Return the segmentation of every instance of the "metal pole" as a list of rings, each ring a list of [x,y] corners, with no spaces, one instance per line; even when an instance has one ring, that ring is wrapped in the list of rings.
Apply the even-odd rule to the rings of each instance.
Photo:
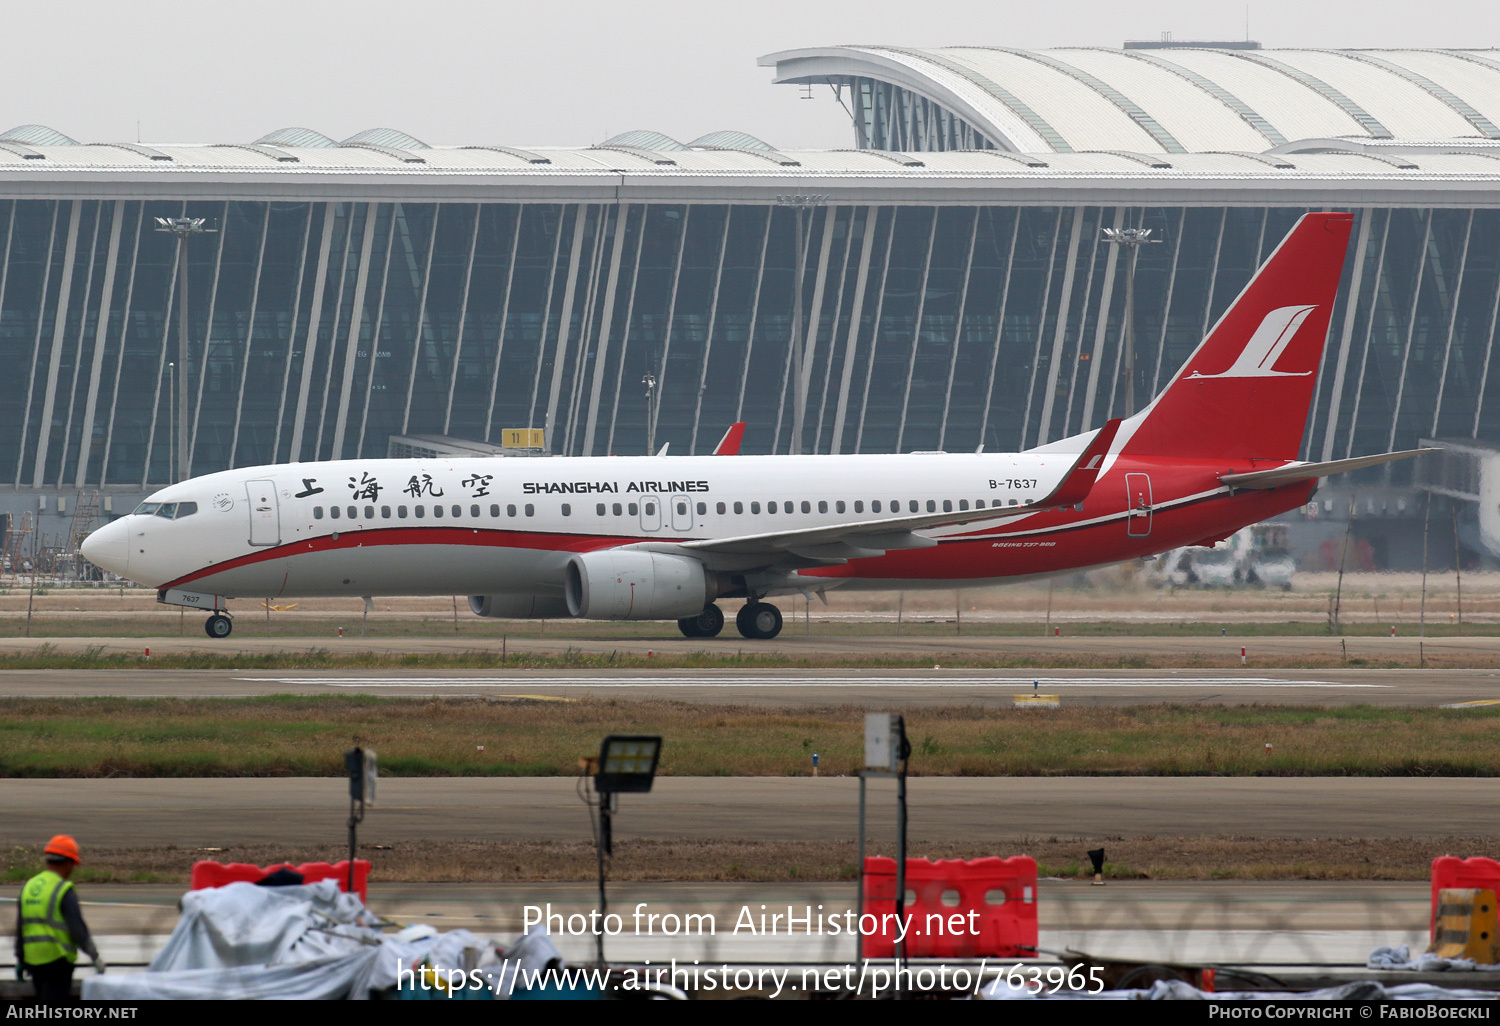
[[[1126,280],[1126,294],[1124,306],[1125,342],[1122,364],[1126,380],[1124,416],[1129,417],[1135,412],[1135,365],[1134,316],[1135,271],[1137,258],[1139,253],[1139,244],[1127,247],[1128,256]]]
[[[183,386],[178,390],[176,408],[177,418],[176,433],[177,456],[176,481],[183,481],[189,477],[188,418],[188,292],[188,238],[186,234],[178,234],[179,275],[178,362],[184,369]]]
[[[1458,624],[1462,626],[1462,588],[1461,565],[1461,553],[1457,522],[1457,509],[1456,505],[1451,508],[1455,555],[1455,561],[1457,609]]]
[[[174,477],[178,470],[177,447],[178,442],[177,431],[177,426],[179,419],[176,397],[177,393],[176,387],[175,368],[176,364],[169,362],[168,366],[169,374],[169,413],[172,423],[172,428],[169,434],[169,464],[168,473],[169,477]]]
[[[1340,561],[1333,615],[1334,626],[1338,628],[1341,634],[1341,601],[1342,581],[1344,576],[1347,554],[1352,528],[1352,522],[1355,516],[1357,505],[1357,494],[1351,495],[1349,516],[1346,525],[1346,532]]]
[[[906,782],[910,748],[905,735],[904,716],[897,719],[900,731],[900,767],[897,780],[897,800],[898,822],[896,900],[897,928],[899,932],[905,920],[906,870],[907,852],[907,801]],[[898,932],[898,940],[895,951],[895,967],[893,994],[895,998],[900,999],[900,970],[906,956],[905,937]]]
[[[791,340],[792,348],[793,426],[792,436],[789,448],[791,454],[802,454],[805,413],[805,390],[803,386],[803,326],[804,310],[803,289],[806,257],[804,207],[798,204],[794,209],[796,231],[795,238],[793,317]]]
[[[1427,498],[1426,510],[1424,518],[1424,533],[1422,577],[1422,589],[1420,611],[1420,636],[1425,638],[1425,609],[1427,590],[1428,546],[1432,494],[1429,490]]]
[[[596,936],[596,952],[598,964],[602,967],[605,962],[605,953],[603,923],[607,914],[607,902],[605,864],[604,860],[607,849],[612,848],[612,829],[610,805],[612,794],[606,792],[599,794],[600,826],[596,845],[597,853],[600,928]]]
[[[854,933],[855,947],[855,961],[859,962],[863,956],[863,932],[858,927],[859,920],[863,913],[866,824],[867,782],[865,773],[862,769],[859,774],[859,804],[856,872],[857,876],[857,884],[855,908],[856,926]]]

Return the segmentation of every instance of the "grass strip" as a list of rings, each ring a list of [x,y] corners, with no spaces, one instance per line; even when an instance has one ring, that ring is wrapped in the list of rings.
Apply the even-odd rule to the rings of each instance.
[[[666,738],[659,772],[666,776],[791,776],[811,774],[811,754],[819,753],[824,775],[852,773],[863,759],[863,710],[851,706],[787,709],[647,700],[536,701],[522,697],[418,698],[337,695],[245,698],[89,698],[0,700],[0,778],[341,776],[343,751],[353,739],[379,752],[381,773],[391,776],[571,776],[578,756],[596,751],[601,736],[610,732],[660,733]],[[914,774],[980,776],[1500,776],[1500,706],[1458,710],[1357,705],[1335,707],[1158,705],[1119,707],[1078,705],[1046,710],[963,707],[920,709],[907,716]]]
[[[999,837],[982,847],[913,839],[910,848],[917,856],[937,859],[1026,854],[1038,859],[1040,875],[1080,880],[1091,875],[1086,849],[1103,845],[1108,857],[1104,872],[1110,880],[1303,880],[1326,881],[1428,880],[1432,858],[1445,854],[1472,855],[1500,850],[1500,837],[1286,839],[1231,836],[1092,838]],[[748,840],[697,842],[617,838],[609,875],[615,883],[654,881],[834,882],[855,880],[856,848],[852,841],[769,842]],[[597,871],[593,844],[582,840],[575,843],[532,841],[409,842],[386,846],[363,845],[359,856],[371,860],[373,882],[490,883],[591,881]],[[348,856],[346,847],[259,845],[209,849],[166,847],[87,848],[87,861],[73,878],[79,883],[187,883],[192,863],[201,860],[269,865],[274,863],[335,862]],[[0,851],[0,884],[20,884],[42,867],[39,846]],[[580,835],[588,828],[579,809]],[[891,854],[877,843],[871,853]]]
[[[495,648],[446,653],[335,652],[322,647],[268,652],[159,652],[148,659],[143,653],[108,652],[97,644],[75,651],[46,643],[31,651],[0,653],[0,670],[303,670],[411,670],[480,669],[484,670],[695,669],[924,669],[932,666],[935,655],[946,669],[1001,670],[1066,669],[1126,670],[1243,668],[1237,651],[1218,654],[1167,651],[1141,654],[945,652],[905,653],[870,651],[854,655],[815,653],[800,655],[779,651],[719,651],[664,648],[649,654],[627,651],[588,651],[568,646],[557,652],[508,652],[504,660]],[[1449,652],[1429,650],[1415,658],[1346,658],[1330,652],[1254,656],[1248,666],[1255,670],[1357,668],[1500,669],[1500,655],[1483,652]]]

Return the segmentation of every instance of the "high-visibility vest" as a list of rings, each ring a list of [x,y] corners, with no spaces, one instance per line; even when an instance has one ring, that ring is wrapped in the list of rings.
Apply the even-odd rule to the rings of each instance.
[[[60,910],[61,899],[72,887],[72,883],[51,870],[46,870],[27,881],[21,893],[20,908],[24,961],[30,965],[42,965],[64,958],[73,963],[77,962],[77,950]]]

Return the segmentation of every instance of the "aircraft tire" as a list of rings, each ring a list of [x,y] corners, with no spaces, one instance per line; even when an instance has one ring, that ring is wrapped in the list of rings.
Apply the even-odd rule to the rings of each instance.
[[[677,620],[680,631],[686,638],[708,638],[717,636],[723,629],[725,618],[722,611],[716,604],[710,603],[698,615]]]
[[[216,613],[207,618],[205,625],[205,632],[208,637],[216,640],[226,638],[231,634],[233,628],[232,619],[222,614]]]
[[[769,640],[774,638],[780,633],[783,623],[783,618],[779,609],[772,604],[760,602],[745,603],[736,617],[736,626],[743,637],[756,640]]]

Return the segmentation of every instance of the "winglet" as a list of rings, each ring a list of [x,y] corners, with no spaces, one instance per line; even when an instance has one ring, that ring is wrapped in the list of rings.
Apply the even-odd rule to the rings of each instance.
[[[712,455],[738,455],[739,453],[747,422],[736,422],[731,424],[715,449]]]
[[[1037,507],[1056,508],[1075,506],[1082,503],[1091,490],[1122,422],[1118,417],[1108,421],[1098,432],[1053,492],[1032,505]]]

